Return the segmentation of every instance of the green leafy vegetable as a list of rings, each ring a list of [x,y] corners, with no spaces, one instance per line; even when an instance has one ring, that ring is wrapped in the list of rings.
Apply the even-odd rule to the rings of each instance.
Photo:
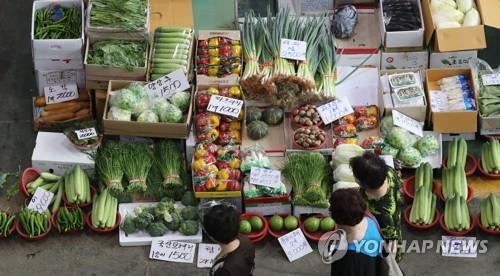
[[[144,67],[145,65],[147,44],[145,41],[133,41],[111,40],[105,40],[96,42],[90,46],[88,57],[88,63],[91,64],[106,65],[119,68],[123,68],[132,71],[134,67]]]
[[[147,0],[92,0],[92,7],[90,13],[90,26],[94,27],[110,27],[122,29],[128,31],[137,31],[145,28],[147,15]]]

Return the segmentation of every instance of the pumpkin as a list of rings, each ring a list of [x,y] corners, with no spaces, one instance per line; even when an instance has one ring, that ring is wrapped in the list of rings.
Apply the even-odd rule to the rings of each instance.
[[[266,109],[262,115],[264,121],[269,125],[274,126],[278,125],[282,123],[284,117],[284,113],[283,109],[275,107],[271,107],[271,108]]]
[[[246,113],[246,123],[248,124],[252,122],[257,120],[261,120],[262,116],[262,111],[257,107],[248,107]]]
[[[253,140],[259,140],[266,136],[268,133],[268,126],[265,122],[257,120],[256,121],[252,121],[247,127],[247,133],[249,137]]]

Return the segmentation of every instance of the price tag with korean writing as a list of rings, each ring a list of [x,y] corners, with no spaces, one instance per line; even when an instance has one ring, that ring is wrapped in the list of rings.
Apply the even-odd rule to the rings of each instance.
[[[182,69],[179,69],[171,73],[156,80],[152,81],[145,85],[146,90],[149,92],[152,98],[161,97],[168,99],[176,92],[183,91],[190,87],[189,83]]]
[[[54,197],[54,193],[51,192],[39,187],[40,188],[37,188],[34,194],[29,203],[28,208],[32,210],[36,211],[40,213],[44,213],[46,211],[50,204],[53,197]]]
[[[64,102],[76,99],[79,97],[77,85],[74,83],[70,83],[72,84],[63,84],[45,87],[44,86],[44,91],[46,102],[47,104],[51,104]]]
[[[46,83],[50,85],[72,82],[77,82],[77,71],[73,70],[70,70],[66,71],[58,71],[50,72],[43,74],[43,78],[44,78]]]
[[[210,268],[212,267],[216,257],[220,253],[221,249],[220,245],[214,244],[210,244],[200,243],[198,247],[197,267],[200,268]]]
[[[196,244],[176,241],[165,240],[161,238],[153,238],[151,244],[149,258],[159,260],[174,262],[187,263],[193,263],[196,249]]]
[[[396,125],[409,131],[420,137],[423,137],[423,123],[416,120],[396,110],[393,110],[392,113],[394,125]]]
[[[252,167],[251,169],[250,178],[250,184],[266,186],[274,188],[279,188],[279,187],[281,183],[281,172],[276,170],[265,169],[265,168]]]
[[[313,251],[300,228],[295,229],[297,230],[292,231],[285,235],[281,236],[278,240],[286,255],[290,262],[292,262],[312,252]]]
[[[222,96],[212,95],[210,99],[209,103],[207,107],[207,111],[229,116],[231,117],[238,118],[239,115],[243,106],[243,101],[241,100],[231,98]]]
[[[500,85],[500,74],[485,74],[481,76],[484,87],[485,86]]]
[[[340,98],[323,105],[319,106],[317,110],[320,115],[322,120],[325,125],[329,124],[334,121],[342,117],[354,112],[347,98]]]
[[[305,41],[301,41],[288,39],[281,39],[280,48],[280,57],[283,58],[296,60],[300,60],[302,61],[306,59],[306,56],[307,44]]]
[[[379,157],[385,161],[386,165],[391,166],[389,167],[394,168],[394,160],[392,155],[380,155]]]
[[[476,237],[468,237],[446,236],[442,236],[441,246],[442,252],[442,256],[452,257],[456,257],[477,258],[477,249],[480,242],[476,240]]]
[[[97,137],[97,134],[95,128],[87,128],[85,129],[75,130],[75,132],[77,135],[78,140],[83,140],[95,137]]]

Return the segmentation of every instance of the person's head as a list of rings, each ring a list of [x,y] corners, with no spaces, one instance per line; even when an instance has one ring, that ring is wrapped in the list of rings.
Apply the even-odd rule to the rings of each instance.
[[[380,158],[371,152],[365,152],[363,155],[356,157],[351,158],[350,163],[354,176],[361,187],[367,190],[376,190],[382,186],[385,181],[387,176],[388,170],[387,166],[384,160]]]
[[[223,205],[216,205],[212,207],[204,214],[203,221],[203,225],[204,229],[211,238],[215,239],[216,242],[223,244],[227,244],[236,239],[239,231],[240,221],[240,213],[235,207],[227,205],[221,204]]]
[[[359,190],[355,188],[351,188],[347,189],[340,189],[333,192],[330,198],[330,208],[331,216],[335,222],[339,225],[354,226],[360,223],[364,216],[367,206],[366,202],[362,196]]]

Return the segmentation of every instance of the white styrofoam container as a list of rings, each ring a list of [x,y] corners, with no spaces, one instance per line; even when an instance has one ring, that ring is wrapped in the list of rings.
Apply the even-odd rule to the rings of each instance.
[[[38,70],[35,72],[38,89],[38,95],[44,95],[44,88],[50,86],[61,84],[65,84],[76,83],[77,87],[81,89],[85,88],[85,72],[83,69],[66,70],[57,71],[50,70],[44,71]]]
[[[471,60],[473,59],[477,59],[478,51],[474,50],[472,51],[468,51],[446,52],[430,52],[429,64],[429,68],[457,68],[468,67]]]
[[[277,214],[291,214],[292,210],[292,207],[290,202],[276,202],[274,203],[245,203],[245,212],[261,213],[264,217],[265,216]]]
[[[466,140],[475,140],[475,133],[471,132],[469,133],[443,133],[442,136],[443,141],[451,141],[455,138],[462,138]]]
[[[440,133],[438,133],[430,131],[424,131],[424,135],[430,134],[434,136],[437,140],[440,146],[436,153],[433,155],[422,158],[422,162],[427,162],[431,164],[432,168],[437,169],[441,168],[441,165],[443,157],[443,135]]]
[[[381,57],[380,67],[382,70],[405,69],[424,69],[428,68],[429,60],[429,53],[426,49],[422,51],[404,52],[382,52]]]
[[[76,164],[80,165],[83,170],[92,178],[94,175],[94,168],[95,164],[88,154],[82,152],[75,147],[63,133],[43,132],[38,132],[35,147],[32,156],[32,166],[42,171],[46,171],[53,170],[53,173],[57,175],[63,175]]]
[[[384,21],[383,8],[382,2],[378,10],[380,31],[382,35],[382,41],[383,45],[387,48],[394,48],[417,47],[422,47],[424,43],[424,28],[423,26],[424,22],[422,14],[422,10],[421,5],[419,0],[412,0],[417,2],[419,10],[419,14],[420,18],[421,26],[418,30],[408,31],[387,32]]]
[[[330,215],[330,212],[328,208],[318,208],[307,206],[294,205],[293,208],[293,215],[298,217],[303,214],[320,214],[328,216]]]
[[[119,234],[119,240],[120,246],[146,246],[151,245],[152,238],[147,232],[141,231],[126,236],[120,225]],[[183,235],[177,231],[168,231],[164,236],[160,237],[165,240],[180,241],[185,242],[198,243],[202,242],[202,228],[200,224],[198,232],[196,235],[188,236]],[[134,208],[141,206],[149,207],[156,206],[157,203],[119,203],[119,212],[122,218],[122,222],[123,222],[127,214],[134,214]],[[176,202],[175,205],[182,208],[183,206],[180,202]]]
[[[358,66],[362,64],[367,67],[369,66],[377,68],[380,68],[380,65],[381,51],[376,51],[378,52],[370,53],[355,53],[357,54],[352,53],[346,54],[344,53],[339,56],[338,57],[337,62],[338,62],[337,66],[345,66],[343,67],[350,66],[354,66],[354,67]]]
[[[65,58],[59,59],[60,58],[56,59],[35,59],[33,60],[34,64],[34,69],[37,70],[64,70],[79,69],[83,69],[83,60],[82,58],[74,59],[69,59]]]
[[[41,0],[33,2],[31,31],[32,51],[33,59],[82,59],[85,32],[84,31],[84,8],[83,1],[79,0],[58,0],[57,3],[63,7],[80,7],[82,16],[81,21],[81,37],[73,39],[35,39],[35,11],[41,8],[49,7],[55,3],[54,1],[49,1]]]

